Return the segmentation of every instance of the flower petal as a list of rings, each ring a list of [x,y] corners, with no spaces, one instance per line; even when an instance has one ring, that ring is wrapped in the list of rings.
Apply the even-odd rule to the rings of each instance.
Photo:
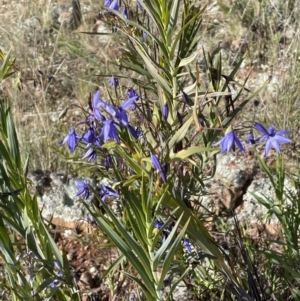
[[[234,135],[234,138],[235,142],[239,148],[241,152],[245,153],[246,152],[240,140]]]
[[[280,152],[280,146],[277,140],[278,139],[273,138],[269,138],[269,140],[270,140],[273,147],[277,152]]]
[[[95,93],[95,94],[93,98],[93,108],[95,109],[99,107],[99,102],[101,94],[99,90]]]
[[[271,148],[272,143],[271,140],[272,139],[268,139],[266,144],[264,156],[265,157],[268,155]]]
[[[254,128],[260,132],[264,135],[269,135],[269,133],[262,124],[261,124],[257,122],[254,123]]]
[[[276,128],[272,125],[271,125],[268,130],[270,136],[274,136],[275,134],[275,132]]]
[[[284,143],[282,144],[286,143],[290,143],[293,142],[289,139],[280,135],[277,135],[277,134],[272,138],[274,139],[279,143]]]
[[[137,95],[135,96],[134,96],[130,98],[123,103],[121,107],[124,111],[125,110],[131,107],[134,101],[138,100],[139,97]]]

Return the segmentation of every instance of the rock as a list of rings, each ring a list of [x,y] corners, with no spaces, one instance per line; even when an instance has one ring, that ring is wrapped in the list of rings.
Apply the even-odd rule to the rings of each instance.
[[[34,44],[39,43],[43,40],[43,30],[41,22],[37,17],[33,16],[24,20],[19,31],[20,31],[20,34],[23,34],[25,41],[30,45]]]
[[[28,176],[33,183],[38,194],[38,201],[43,217],[50,221],[55,225],[68,228],[75,229],[75,227],[79,225],[84,230],[87,226],[87,222],[85,221],[86,211],[80,197],[76,196],[77,192],[75,184],[75,178],[69,177],[63,172],[50,173],[38,170],[30,172]],[[94,185],[92,179],[86,179],[90,184]],[[86,201],[91,202],[93,201],[93,195]]]
[[[254,194],[261,198],[265,200],[268,199],[276,203],[275,193],[270,181],[268,178],[255,179],[248,188],[246,193],[243,196],[243,201],[239,210],[237,216],[240,222],[244,224],[256,224],[262,220],[266,220],[265,216],[267,215],[268,210],[265,206],[258,202],[256,198],[251,194]],[[279,224],[279,221],[275,215],[271,215],[267,220],[267,224],[274,226],[270,226],[268,231],[274,234],[272,228]],[[285,192],[289,191],[293,193],[297,192],[288,179],[285,179],[284,185],[285,187]],[[290,206],[290,201],[284,196],[283,202],[285,206]],[[228,222],[231,223],[233,219],[229,219]]]
[[[254,178],[254,176],[258,173],[259,167],[258,163],[253,156],[236,155],[232,153],[225,155],[218,155],[217,160],[217,166],[215,174],[213,178],[204,182],[207,195],[202,197],[200,201],[201,206],[218,215],[223,211],[227,209],[234,209],[242,204],[243,200],[243,197]]]

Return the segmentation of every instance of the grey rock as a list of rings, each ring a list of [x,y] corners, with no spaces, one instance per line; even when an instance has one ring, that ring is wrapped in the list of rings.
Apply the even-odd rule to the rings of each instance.
[[[232,153],[225,155],[218,155],[217,160],[217,166],[215,174],[213,178],[204,182],[205,186],[205,190],[208,195],[203,196],[200,200],[201,206],[218,215],[223,211],[227,209],[234,209],[239,206],[240,206],[243,201],[242,197],[246,192],[249,186],[259,171],[259,166],[255,158],[251,156],[237,155]]]
[[[269,179],[267,178],[262,178],[260,179],[254,180],[248,188],[246,194],[243,195],[243,202],[237,216],[240,222],[244,224],[253,224],[259,222],[263,220],[271,224],[278,224],[279,222],[278,218],[273,214],[267,219],[266,218],[267,212],[268,214],[268,209],[257,200],[253,194],[257,195],[256,196],[265,200],[271,200],[276,207],[276,199],[275,192]],[[285,187],[285,193],[290,192],[295,194],[296,190],[288,179],[285,179],[284,185]],[[291,202],[285,195],[282,201],[284,207],[290,206]],[[227,223],[232,224],[232,219],[229,219]]]
[[[32,17],[25,19],[23,23],[21,24],[20,28],[17,32],[17,34],[23,35],[24,38],[26,42],[30,45],[33,43],[39,43],[42,41],[43,37],[43,29],[41,21],[37,18],[37,17],[33,16]]]
[[[62,171],[54,173],[44,172],[39,170],[29,172],[28,177],[32,182],[38,195],[37,197],[39,206],[41,209],[42,215],[47,219],[53,218],[53,223],[58,225],[72,228],[81,220],[85,218],[86,214],[86,210],[79,196],[76,196],[77,192],[75,182],[75,178],[71,177],[68,177],[66,173]],[[91,185],[95,185],[92,179],[86,179]],[[93,195],[86,201],[91,202],[93,201]]]

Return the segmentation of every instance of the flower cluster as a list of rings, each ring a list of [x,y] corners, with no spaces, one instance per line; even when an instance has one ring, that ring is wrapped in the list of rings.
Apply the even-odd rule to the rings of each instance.
[[[140,98],[134,89],[129,89],[127,94],[128,99],[123,102],[120,107],[114,106],[107,101],[101,99],[101,95],[100,91],[97,91],[89,103],[89,114],[84,122],[87,126],[87,130],[81,136],[76,132],[75,128],[71,128],[70,132],[66,136],[60,143],[61,146],[67,144],[70,152],[73,153],[80,142],[84,144],[87,150],[82,159],[86,159],[90,162],[96,161],[97,155],[97,149],[101,149],[102,145],[109,140],[113,140],[120,144],[120,138],[118,133],[121,128],[126,128],[133,137],[137,139],[139,138],[139,134],[130,123],[128,119],[127,110],[136,108],[134,103]],[[110,81],[111,85],[116,86],[120,83],[117,78],[112,78]],[[109,158],[107,162],[109,162]]]
[[[91,192],[91,189],[89,185],[86,180],[76,179],[75,184],[77,189],[77,193],[76,196],[82,196],[86,201],[89,197]],[[111,187],[101,184],[99,188],[96,189],[97,194],[100,196],[103,202],[106,202],[108,198],[112,197],[115,198],[119,198],[119,194],[114,190]]]
[[[266,142],[264,154],[265,158],[267,156],[272,148],[274,148],[276,152],[280,152],[280,144],[292,143],[292,141],[284,136],[285,135],[291,132],[288,130],[282,130],[276,131],[275,126],[271,125],[268,130],[261,124],[255,121],[254,125],[254,129],[263,135],[255,138],[252,131],[248,134],[246,142],[249,144],[255,144],[262,141]],[[230,129],[222,139],[214,145],[221,145],[221,152],[228,152],[232,150],[235,151],[236,144],[241,152],[245,153],[245,149],[239,138],[237,136],[234,130]]]

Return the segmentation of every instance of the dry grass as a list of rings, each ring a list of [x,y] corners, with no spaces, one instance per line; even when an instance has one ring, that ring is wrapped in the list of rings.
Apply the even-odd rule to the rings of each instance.
[[[62,1],[56,4],[49,0],[6,1],[2,0],[0,4],[0,13],[2,21],[0,27],[0,47],[7,51],[11,48],[12,54],[16,59],[16,66],[22,80],[22,89],[18,91],[11,80],[6,81],[0,88],[1,94],[10,98],[22,149],[23,156],[31,155],[32,168],[73,170],[71,166],[66,163],[58,148],[58,143],[68,131],[72,121],[78,120],[79,109],[72,107],[67,118],[61,121],[58,117],[65,107],[75,104],[85,105],[89,94],[99,88],[104,89],[108,78],[93,76],[98,73],[112,75],[117,71],[115,66],[108,61],[119,58],[119,41],[113,38],[82,34],[81,31],[92,31],[95,26],[94,18],[101,9],[103,1],[80,1],[83,15],[83,24],[76,30],[70,31],[55,21],[62,11],[69,11],[72,1]],[[299,100],[299,33],[300,29],[298,20],[300,0],[288,1],[228,0],[209,2],[206,16],[202,27],[200,47],[211,53],[220,45],[224,62],[224,72],[231,70],[240,57],[245,56],[243,66],[236,79],[243,82],[251,68],[253,69],[247,86],[254,89],[263,83],[270,75],[272,79],[270,85],[260,95],[261,106],[257,117],[262,121],[272,123],[281,128],[297,129],[299,122],[298,112]],[[53,75],[55,79],[49,81],[48,75]],[[43,77],[38,71],[43,71]],[[204,80],[207,74],[203,74]],[[129,84],[124,80],[123,84]]]

